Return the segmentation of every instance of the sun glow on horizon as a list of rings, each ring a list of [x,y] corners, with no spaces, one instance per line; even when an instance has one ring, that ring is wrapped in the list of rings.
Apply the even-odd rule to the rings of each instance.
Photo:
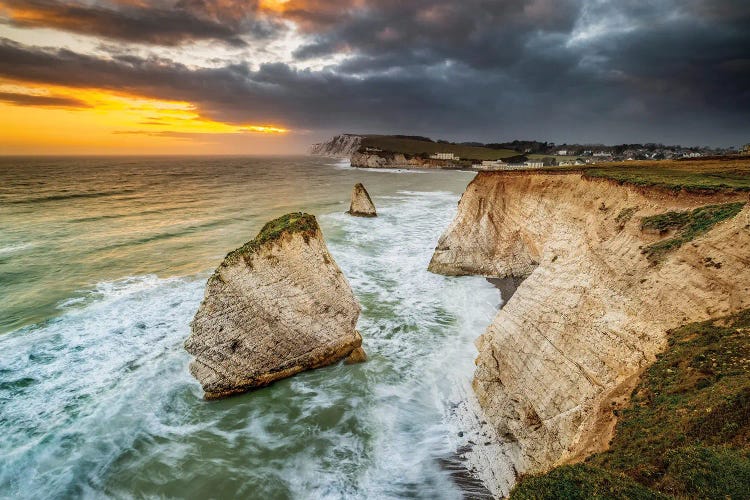
[[[142,149],[151,152],[179,152],[187,150],[191,152],[216,152],[218,139],[225,136],[246,135],[280,136],[288,133],[289,129],[273,124],[241,123],[226,123],[203,116],[195,105],[189,102],[164,100],[99,89],[83,89],[33,84],[0,79],[0,154],[17,154],[42,151],[101,152],[116,150]]]
[[[260,0],[258,5],[261,10],[264,10],[276,12],[284,12],[290,0]]]

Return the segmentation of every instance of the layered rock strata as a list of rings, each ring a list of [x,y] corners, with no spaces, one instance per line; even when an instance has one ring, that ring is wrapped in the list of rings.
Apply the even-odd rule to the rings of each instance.
[[[347,213],[354,216],[367,217],[376,217],[377,215],[375,206],[367,191],[362,183],[357,183],[354,187],[351,196],[350,208]]]
[[[495,172],[478,174],[461,198],[457,216],[440,239],[429,267],[435,273],[525,279],[476,343],[479,351],[473,385],[482,414],[503,442],[503,457],[511,457],[516,474],[541,472],[606,448],[613,432],[616,410],[625,402],[642,372],[666,346],[666,330],[685,324],[730,314],[750,306],[750,203],[737,214],[652,262],[643,252],[645,247],[672,236],[641,230],[642,217],[733,201],[748,201],[748,194],[702,195],[630,187],[605,180],[587,180],[579,174],[548,174]],[[487,485],[498,495],[507,493],[508,484]],[[475,459],[477,468],[487,467],[491,459]],[[482,477],[502,476],[490,473]]]
[[[362,137],[357,135],[349,134],[342,134],[334,137],[329,141],[312,145],[309,152],[314,155],[336,158],[348,158],[360,148]]]
[[[292,213],[268,223],[256,238],[228,254],[207,283],[204,299],[191,324],[191,334],[185,343],[185,349],[195,357],[190,366],[190,371],[201,383],[207,399],[223,397],[266,385],[299,372],[331,364],[355,354],[354,359],[361,359],[364,353],[361,349],[362,338],[355,328],[360,308],[347,281],[328,250],[315,217],[301,213]]]
[[[362,168],[414,168],[455,169],[462,168],[461,165],[456,164],[452,161],[427,158],[423,158],[416,156],[408,156],[402,153],[382,152],[368,152],[356,151],[351,154],[351,166]]]

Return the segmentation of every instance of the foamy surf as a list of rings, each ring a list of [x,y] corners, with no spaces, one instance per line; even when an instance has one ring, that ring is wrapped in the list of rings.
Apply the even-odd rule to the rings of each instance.
[[[456,451],[453,437],[460,429],[447,417],[455,387],[467,388],[473,372],[474,340],[490,321],[500,303],[497,290],[480,278],[448,278],[425,271],[438,237],[453,217],[459,194],[445,188],[461,178],[450,172],[430,176],[368,177],[379,212],[377,219],[359,219],[344,214],[338,198],[317,201],[328,212],[318,216],[329,247],[364,308],[358,326],[371,361],[357,366],[338,365],[307,372],[251,393],[217,402],[203,402],[199,385],[187,372],[188,356],[181,347],[202,296],[208,270],[185,277],[161,278],[152,273],[105,281],[56,301],[56,317],[0,336],[0,453],[0,491],[12,497],[118,497],[395,498],[461,498],[462,492],[442,463]],[[187,258],[176,252],[191,240],[182,239],[154,255],[161,259]],[[151,256],[155,247],[136,242],[135,250],[105,256]],[[201,258],[218,263],[228,247],[202,249]],[[340,181],[340,173],[317,180],[324,187],[335,178],[346,197],[353,179]],[[92,221],[108,231],[111,222]],[[166,228],[170,220],[158,220]]]
[[[32,243],[20,243],[18,244],[13,244],[1,247],[0,248],[0,256],[3,256],[15,253],[32,248],[33,248],[34,244]]]

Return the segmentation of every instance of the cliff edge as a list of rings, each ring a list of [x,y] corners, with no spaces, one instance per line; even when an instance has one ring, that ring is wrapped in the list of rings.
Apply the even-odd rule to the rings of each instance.
[[[575,462],[608,446],[616,422],[614,412],[626,402],[640,375],[666,347],[667,331],[685,324],[730,315],[750,306],[750,207],[747,193],[692,194],[624,185],[604,179],[585,178],[579,173],[490,172],[477,174],[462,197],[456,218],[440,239],[429,267],[431,271],[443,274],[525,278],[476,343],[479,351],[473,385],[483,415],[501,439],[505,455],[512,458],[516,474],[539,473],[564,463]],[[507,485],[488,485],[496,495],[507,495]]]
[[[260,387],[302,371],[328,365],[345,358],[354,352],[356,358],[363,359],[362,338],[355,328],[360,308],[347,281],[327,249],[315,216],[301,213],[292,213],[269,222],[252,241],[229,253],[207,282],[205,297],[191,324],[191,334],[185,343],[186,350],[195,357],[190,366],[190,371],[201,383],[207,399],[223,397]]]
[[[362,140],[362,136],[351,134],[342,134],[334,137],[329,141],[312,145],[309,152],[313,155],[347,159],[360,148]]]

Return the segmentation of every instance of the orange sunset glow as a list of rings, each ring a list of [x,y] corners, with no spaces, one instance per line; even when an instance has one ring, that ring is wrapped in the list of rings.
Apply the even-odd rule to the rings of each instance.
[[[192,103],[162,100],[95,89],[72,89],[64,87],[34,85],[9,81],[0,81],[0,151],[12,154],[70,152],[128,152],[139,151],[153,153],[177,153],[187,151],[199,153],[215,150],[211,137],[242,134],[255,135],[280,135],[289,132],[286,128],[277,125],[247,123],[233,124],[216,121],[203,117]],[[63,103],[35,106],[20,105],[3,99],[6,95],[59,99]]]

